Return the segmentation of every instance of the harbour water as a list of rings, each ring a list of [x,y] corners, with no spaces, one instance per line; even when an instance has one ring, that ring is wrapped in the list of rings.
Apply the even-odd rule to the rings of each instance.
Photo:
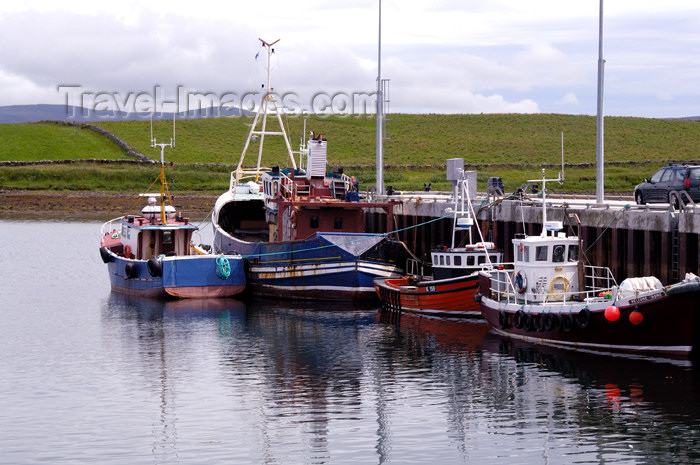
[[[113,295],[98,250],[99,222],[0,221],[3,249],[0,265],[0,462],[7,465],[48,464],[442,464],[700,464],[700,369],[687,361],[605,356],[519,344],[491,333],[487,324],[402,316],[400,323],[383,323],[375,306],[282,302],[268,300],[152,301]]]

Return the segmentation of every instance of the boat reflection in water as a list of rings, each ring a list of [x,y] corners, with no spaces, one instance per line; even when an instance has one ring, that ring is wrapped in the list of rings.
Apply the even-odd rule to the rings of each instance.
[[[690,361],[670,358],[613,353],[594,352],[553,347],[510,338],[492,332],[483,337],[483,348],[486,353],[498,354],[500,360],[515,361],[516,370],[512,374],[516,386],[523,386],[533,379],[558,378],[566,381],[567,387],[559,393],[565,398],[573,395],[579,399],[574,412],[582,428],[601,428],[602,423],[608,425],[608,430],[614,430],[614,425],[629,429],[629,434],[639,439],[642,447],[645,434],[658,429],[656,425],[679,421],[697,422],[700,415],[700,377]],[[694,463],[699,457],[685,446],[686,439],[668,434],[669,447],[681,453],[681,459],[676,458],[675,463]],[[555,416],[561,407],[555,398],[550,403],[539,406],[543,415]]]
[[[288,463],[427,463],[420,459],[429,454],[431,463],[541,463],[544,454],[551,463],[691,463],[700,459],[692,445],[700,443],[698,383],[689,363],[656,358],[603,356],[536,345],[495,334],[484,321],[460,320],[405,314],[396,322],[384,322],[377,307],[318,302],[220,299],[198,307],[196,301],[159,302],[127,300],[113,293],[102,318],[122,344],[111,348],[114,358],[129,365],[129,384],[140,383],[143,399],[157,405],[151,412],[154,456],[162,462],[193,459],[209,463],[231,463],[231,457],[240,457],[247,463],[278,461]]]

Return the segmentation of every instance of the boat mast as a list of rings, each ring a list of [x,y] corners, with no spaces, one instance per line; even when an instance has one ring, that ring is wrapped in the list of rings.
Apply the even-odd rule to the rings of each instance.
[[[175,148],[175,111],[173,114],[173,135],[169,143],[157,143],[155,138],[153,136],[153,131],[152,116],[151,119],[151,148],[160,147],[160,160],[161,164],[160,179],[160,207],[161,221],[164,226],[167,222],[167,218],[165,208],[165,199],[166,201],[165,191],[167,187],[167,182],[164,169],[165,165],[164,158],[164,153],[165,147]]]
[[[599,27],[599,47],[598,70],[597,109],[597,126],[596,149],[596,202],[600,204],[604,203],[604,139],[603,92],[604,70],[605,61],[603,58],[603,0],[600,0]]]
[[[271,84],[270,70],[271,56],[274,52],[272,46],[276,44],[280,39],[270,43],[262,39],[258,39],[267,50],[267,84],[265,97],[259,106],[238,164],[236,169],[236,173],[242,172],[242,165],[250,143],[254,136],[259,136],[259,150],[256,168],[256,182],[261,170],[261,165],[264,142],[265,135],[279,135],[283,136],[287,149],[289,158],[293,169],[297,169],[293,154],[275,98]],[[281,131],[267,131],[266,127],[267,123],[267,117],[271,107],[274,106],[274,111],[277,117]],[[256,131],[257,123],[262,113],[262,127],[260,131]]]
[[[383,94],[381,72],[381,0],[379,0],[378,55],[377,97],[376,120],[376,194],[384,194],[383,165],[383,102],[384,98]]]

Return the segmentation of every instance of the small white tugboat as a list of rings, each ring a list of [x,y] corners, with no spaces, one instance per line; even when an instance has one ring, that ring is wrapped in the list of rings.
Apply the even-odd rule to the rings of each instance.
[[[664,354],[684,356],[696,355],[700,347],[700,278],[689,272],[683,281],[666,287],[655,277],[628,278],[618,285],[610,270],[605,267],[584,265],[581,259],[582,244],[580,237],[568,236],[562,231],[563,222],[546,220],[546,178],[542,173],[543,231],[539,236],[517,235],[512,241],[515,261],[496,269],[479,272],[479,293],[474,298],[480,301],[482,315],[500,333],[528,341],[589,350]]]

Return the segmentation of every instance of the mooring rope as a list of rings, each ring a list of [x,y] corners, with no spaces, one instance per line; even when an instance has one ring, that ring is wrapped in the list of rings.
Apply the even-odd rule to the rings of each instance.
[[[371,234],[369,236],[343,242],[329,244],[305,249],[295,250],[291,249],[286,251],[265,253],[253,253],[245,255],[240,255],[244,258],[260,257],[277,255],[290,254],[301,252],[306,252],[328,248],[340,245],[345,245],[368,240],[380,237],[384,237],[414,228],[420,227],[438,221],[451,217],[452,213],[433,219],[414,225],[384,233]],[[259,243],[255,248],[256,250],[259,246]]]

